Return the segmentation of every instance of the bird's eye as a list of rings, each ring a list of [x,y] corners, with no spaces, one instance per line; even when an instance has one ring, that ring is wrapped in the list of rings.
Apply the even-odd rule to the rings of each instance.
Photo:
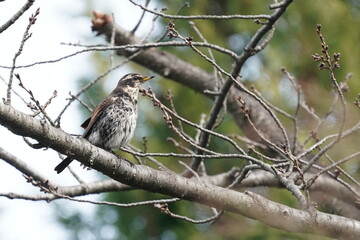
[[[135,86],[135,82],[133,81],[129,81],[128,84],[130,87],[134,87]]]

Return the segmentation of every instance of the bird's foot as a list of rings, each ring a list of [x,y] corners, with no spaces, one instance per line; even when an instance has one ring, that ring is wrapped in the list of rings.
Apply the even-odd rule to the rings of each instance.
[[[110,149],[109,151],[117,157],[118,159],[128,162],[131,167],[134,167],[134,163],[130,162],[130,161],[124,158],[123,158],[115,152],[114,151]]]

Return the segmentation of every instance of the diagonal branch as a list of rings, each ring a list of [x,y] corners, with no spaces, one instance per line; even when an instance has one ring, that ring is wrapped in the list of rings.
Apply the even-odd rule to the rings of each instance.
[[[0,27],[0,33],[1,33],[11,26],[13,24],[29,9],[33,4],[35,0],[28,0],[24,5],[16,14],[4,24]]]
[[[292,232],[314,233],[332,237],[340,237],[356,239],[360,239],[360,222],[347,218],[320,212],[310,213],[285,206],[268,200],[251,192],[242,193],[212,185],[206,185],[193,179],[188,179],[167,171],[156,170],[144,165],[131,165],[129,162],[121,160],[112,154],[92,145],[84,139],[74,138],[69,135],[62,130],[54,127],[43,121],[35,119],[23,113],[16,110],[10,106],[0,103],[0,124],[6,127],[15,134],[30,137],[51,148],[64,154],[71,150],[75,158],[85,165],[97,170],[117,181],[127,184],[133,187],[176,197],[186,200],[195,202],[219,209],[236,213],[258,220],[270,226]]]

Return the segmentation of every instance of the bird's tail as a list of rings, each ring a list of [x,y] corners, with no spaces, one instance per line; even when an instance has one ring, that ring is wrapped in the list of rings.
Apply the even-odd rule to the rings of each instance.
[[[64,159],[61,163],[56,166],[54,170],[59,174],[60,173],[75,159],[68,157],[65,159]]]

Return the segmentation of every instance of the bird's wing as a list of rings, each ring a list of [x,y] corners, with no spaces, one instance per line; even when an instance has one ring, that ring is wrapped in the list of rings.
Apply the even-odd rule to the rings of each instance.
[[[85,128],[85,132],[83,133],[83,137],[86,138],[91,131],[92,128],[94,124],[98,119],[102,112],[110,105],[115,102],[118,98],[119,97],[114,96],[110,96],[106,98],[101,102],[99,103],[95,109],[90,117],[81,124],[81,127]]]

